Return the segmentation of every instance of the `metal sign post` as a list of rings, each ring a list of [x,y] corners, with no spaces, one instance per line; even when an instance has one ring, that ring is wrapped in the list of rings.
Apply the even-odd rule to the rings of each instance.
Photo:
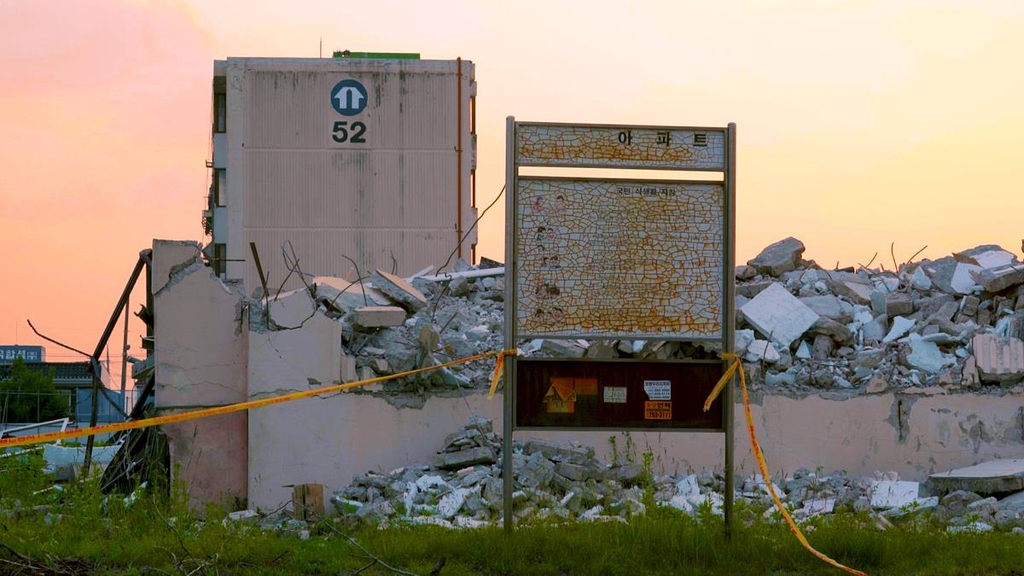
[[[735,124],[724,128],[534,123],[521,123],[507,118],[505,346],[514,349],[524,339],[576,340],[581,339],[714,343],[724,352],[734,351]],[[503,472],[504,526],[510,531],[514,522],[512,506],[512,447],[515,428],[546,430],[658,430],[725,432],[725,516],[727,531],[731,525],[733,497],[733,422],[731,386],[707,415],[702,410],[703,399],[725,371],[725,361],[667,360],[593,360],[511,357],[505,365]],[[707,179],[643,179],[584,176],[563,177],[520,175],[520,166],[549,168],[638,169],[718,173]]]

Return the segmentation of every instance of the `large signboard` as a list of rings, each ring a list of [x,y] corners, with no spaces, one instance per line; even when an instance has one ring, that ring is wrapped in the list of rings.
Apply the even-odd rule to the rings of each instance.
[[[507,137],[505,309],[505,348],[517,348],[527,339],[630,341],[654,348],[667,341],[697,341],[728,353],[734,348],[735,126],[720,128],[515,122],[510,116]],[[555,430],[645,430],[725,432],[726,516],[728,525],[732,504],[733,435],[732,396],[729,385],[710,410],[704,413],[703,403],[725,372],[723,360],[596,359],[513,357],[505,365],[504,450],[511,454],[514,429]],[[673,179],[609,177],[607,170],[650,169],[690,173]],[[503,465],[506,528],[511,527],[512,509],[511,458]],[[544,167],[544,173],[520,174],[520,167]],[[576,169],[572,174],[555,175],[563,167]],[[698,180],[699,171],[721,173]]]
[[[605,180],[519,177],[516,195],[517,232],[514,244],[517,296],[516,331],[520,337],[616,338],[658,337],[669,339],[711,340],[721,338],[724,308],[723,297],[724,184],[702,182]]]

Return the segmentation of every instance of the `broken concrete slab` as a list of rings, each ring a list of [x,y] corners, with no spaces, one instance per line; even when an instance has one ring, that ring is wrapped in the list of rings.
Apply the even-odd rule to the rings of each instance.
[[[919,491],[919,483],[907,481],[877,481],[872,485],[871,500],[871,507],[878,509],[888,509],[909,506],[917,500]]]
[[[957,262],[975,265],[984,269],[1000,267],[1016,262],[1016,256],[1010,252],[997,245],[982,245],[971,249],[956,253],[953,256]]]
[[[340,278],[325,276],[318,276],[313,278],[311,285],[317,302],[326,306],[330,309],[346,312],[350,312],[361,306],[388,305],[390,302],[380,291],[362,283],[354,282],[349,282]]]
[[[911,285],[918,290],[923,291],[927,291],[931,289],[933,284],[928,275],[922,267],[918,267],[911,276]]]
[[[957,263],[950,281],[950,285],[953,291],[960,294],[970,294],[981,288],[974,279],[973,274],[982,271],[981,267],[971,264]]]
[[[982,286],[985,291],[995,293],[1017,285],[1024,284],[1024,264],[1012,264],[1003,267],[984,269],[974,274],[973,279]]]
[[[922,496],[942,496],[961,490],[985,496],[1011,493],[1024,490],[1024,459],[1001,459],[930,475],[926,481],[921,484],[920,492]]]
[[[264,306],[268,306],[270,319],[278,328],[291,329],[298,328],[313,315],[316,309],[316,305],[306,288],[280,293],[274,297],[264,298]]]
[[[930,373],[935,372],[939,372],[943,367],[954,365],[956,361],[955,357],[942,353],[935,343],[925,340],[920,336],[916,334],[912,334],[909,338],[910,352],[906,358],[907,363],[910,367]]]
[[[898,317],[893,318],[892,326],[889,332],[882,340],[883,343],[889,343],[897,340],[908,334],[915,324],[913,320],[898,316]]]
[[[754,267],[747,265],[737,265],[735,269],[735,278],[738,280],[749,280],[753,278],[757,275],[757,271]]]
[[[378,269],[373,272],[371,279],[374,287],[382,292],[401,306],[413,312],[417,311],[426,305],[426,297],[408,282],[402,278]]]
[[[802,242],[792,237],[788,237],[772,244],[765,248],[753,259],[746,263],[753,267],[760,273],[778,277],[785,272],[794,270],[798,267],[805,248]]]
[[[495,451],[489,446],[477,446],[454,452],[447,452],[437,455],[435,463],[436,467],[441,469],[450,470],[458,469],[479,464],[494,464],[496,461]]]
[[[764,340],[754,340],[747,348],[743,358],[748,361],[753,362],[758,362],[763,361],[770,364],[773,364],[779,361],[781,357],[779,353],[772,344],[771,342]]]
[[[368,306],[355,309],[355,323],[364,327],[386,327],[397,326],[403,324],[406,318],[406,312],[403,308],[394,306]]]
[[[972,341],[972,345],[979,375],[982,382],[988,382],[1000,384],[1014,383],[1024,378],[1024,342],[1019,339],[1010,337],[1002,337],[989,333],[975,335]]]
[[[883,314],[874,318],[870,321],[864,324],[861,328],[861,335],[865,344],[876,342],[881,342],[885,336],[888,325],[888,317]]]
[[[872,292],[875,290],[868,279],[857,274],[851,273],[833,272],[831,277],[826,283],[835,295],[843,297],[855,304],[868,305],[870,302]]]
[[[773,283],[744,306],[742,310],[747,321],[759,331],[781,347],[786,349],[818,320],[819,315],[804,304],[779,283]]]
[[[852,310],[849,304],[843,302],[837,297],[830,294],[817,296],[801,297],[798,299],[809,308],[820,316],[844,323],[849,322],[852,318]]]
[[[885,294],[885,300],[886,314],[890,316],[911,315],[914,311],[914,304],[911,298],[908,294],[900,292],[890,292]]]
[[[151,292],[156,294],[166,286],[170,278],[179,270],[197,260],[201,253],[199,243],[192,241],[175,241],[154,239],[153,244],[154,248],[152,253],[151,274]]]
[[[736,286],[736,294],[745,298],[752,299],[776,282],[769,280],[766,281],[752,282],[741,284]]]
[[[848,328],[842,324],[826,317],[819,317],[809,329],[809,333],[828,336],[836,342],[845,345],[854,343],[854,333]]]

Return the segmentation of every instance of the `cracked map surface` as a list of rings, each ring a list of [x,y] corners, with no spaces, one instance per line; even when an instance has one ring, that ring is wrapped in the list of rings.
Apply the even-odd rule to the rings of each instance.
[[[520,177],[515,204],[518,232],[514,247],[517,266],[517,332],[522,336],[604,337],[609,338],[654,337],[697,339],[721,339],[723,300],[723,184],[712,182],[627,181]]]

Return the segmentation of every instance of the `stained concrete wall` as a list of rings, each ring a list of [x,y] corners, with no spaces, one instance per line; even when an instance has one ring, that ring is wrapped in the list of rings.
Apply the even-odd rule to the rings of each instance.
[[[241,322],[240,292],[214,277],[212,270],[196,259],[197,250],[194,244],[156,240],[154,244],[154,279],[155,401],[159,415],[238,403],[246,399],[246,380],[248,327]],[[168,437],[171,455],[173,481],[182,481],[188,485],[192,504],[198,508],[207,503],[222,503],[234,509],[245,502],[247,486],[246,447],[247,415],[242,412],[162,426]]]
[[[754,397],[751,414],[772,475],[783,476],[799,467],[820,468],[827,472],[842,470],[854,475],[868,475],[876,471],[897,471],[904,479],[923,480],[928,474],[999,458],[1024,456],[1021,422],[1022,392],[1018,389],[1003,397],[980,393],[947,394],[935,388],[914,394],[862,395],[843,400],[817,397],[793,398],[775,395]],[[423,409],[396,409],[382,400],[367,395],[342,393],[328,397],[277,405],[253,413],[250,422],[250,505],[272,510],[288,501],[292,484],[312,482],[325,484],[332,489],[347,485],[354,475],[371,470],[387,472],[402,466],[429,463],[447,435],[457,430],[474,413],[493,418],[496,430],[501,430],[502,396],[488,401],[483,393],[460,398],[430,398]],[[593,446],[601,458],[611,460],[613,450],[610,438],[615,435],[615,449],[622,453],[631,442],[637,455],[650,450],[657,473],[669,473],[722,468],[725,436],[718,433],[633,432],[626,435],[592,432],[531,433],[517,432],[517,441],[538,437]],[[750,447],[742,404],[736,406],[736,472],[743,475],[759,472]],[[299,370],[280,391],[309,389]]]

